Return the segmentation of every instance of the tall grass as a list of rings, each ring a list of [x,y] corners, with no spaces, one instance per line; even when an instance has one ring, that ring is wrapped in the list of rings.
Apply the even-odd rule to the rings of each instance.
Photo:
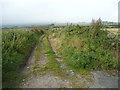
[[[41,34],[42,36],[42,33],[34,30],[27,31],[21,30],[4,30],[2,33],[2,67],[3,73],[2,71],[3,81],[3,88],[5,87],[9,88],[7,87],[14,87],[15,82],[14,84],[15,79],[17,79],[18,72],[20,68],[20,65],[22,65],[27,56],[31,53],[30,52],[33,48],[37,42],[38,39]]]

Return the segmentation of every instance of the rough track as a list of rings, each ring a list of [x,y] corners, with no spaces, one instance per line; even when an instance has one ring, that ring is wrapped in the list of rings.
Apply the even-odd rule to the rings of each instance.
[[[37,74],[35,75],[31,75],[25,79],[23,79],[23,81],[20,86],[20,88],[57,88],[64,87],[69,88],[71,87],[68,82],[65,81],[61,79],[62,78],[54,75],[50,72],[46,72],[45,75],[40,76],[42,75],[38,74],[42,72],[37,72]],[[32,55],[29,59],[27,64],[22,73],[23,75],[27,74],[31,71],[35,69],[33,68],[34,64],[35,58],[36,49],[35,49]],[[41,60],[37,61],[37,64],[39,64],[39,67],[43,67],[46,66],[48,59],[46,55],[45,54],[43,42],[41,44],[41,49],[42,47],[40,59]],[[44,41],[44,38],[43,39]]]
[[[67,76],[69,77],[63,80],[63,78],[58,76],[55,76],[53,73],[49,72],[42,72],[38,71],[37,74],[33,75],[32,75],[28,73],[35,70],[34,65],[37,63],[35,63],[36,47],[32,54],[28,61],[28,62],[22,73],[22,75],[28,75],[28,77],[24,79],[23,80],[21,84],[20,83],[20,88],[64,88],[62,87],[69,88],[73,88],[77,87],[86,88],[118,88],[118,77],[116,76],[112,76],[109,74],[103,71],[91,71],[91,74],[89,75],[82,75],[75,73],[75,75],[73,75],[77,78],[75,79],[70,79],[73,77]],[[41,44],[41,53],[40,58],[37,62],[38,66],[41,68],[46,66],[47,64],[48,59],[46,55],[45,54],[44,45],[43,43],[44,37]],[[54,45],[52,44],[54,44],[52,41],[51,46],[53,48],[53,52],[54,51],[56,56],[58,55],[54,49]],[[94,81],[90,81],[85,78],[91,78],[89,79]],[[76,86],[72,85],[74,84],[78,86]],[[44,73],[43,74],[43,75],[40,74]],[[50,39],[49,41],[51,42]]]

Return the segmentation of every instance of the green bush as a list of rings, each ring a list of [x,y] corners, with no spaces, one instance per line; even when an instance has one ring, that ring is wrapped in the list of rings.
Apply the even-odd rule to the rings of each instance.
[[[54,38],[60,38],[61,42],[61,46],[60,50],[58,50],[65,58],[65,63],[73,68],[80,69],[80,68],[91,69],[116,69],[120,66],[118,66],[118,61],[116,56],[117,50],[118,39],[115,35],[115,38],[109,38],[108,35],[110,32],[102,28],[101,20],[100,19],[95,22],[90,25],[92,26],[87,27],[76,25],[78,26],[72,26],[61,31],[54,31],[54,34],[57,36]],[[64,38],[62,37],[63,35],[64,37]]]
[[[15,77],[16,77],[18,72],[20,68],[19,68],[21,64],[22,64],[26,57],[27,56],[28,56],[30,52],[33,48],[37,42],[38,39],[41,34],[42,36],[42,33],[41,32],[37,33],[36,32],[38,31],[33,31],[29,30],[31,31],[17,30],[3,30],[2,35],[2,69],[3,73],[2,71],[3,77],[3,87],[10,87],[11,87],[11,84],[9,86],[9,84],[6,86],[5,83],[13,83],[12,80],[15,80],[14,76]]]
[[[89,69],[107,69],[112,68],[116,69],[115,68],[117,69],[118,65],[117,67],[117,60],[113,57],[111,52],[103,50],[104,49],[99,48],[93,49],[95,50],[86,51],[82,51],[76,50],[72,47],[69,46],[65,48],[64,51],[65,54],[64,54],[67,58],[65,62],[65,63],[73,68],[80,69],[80,68]]]

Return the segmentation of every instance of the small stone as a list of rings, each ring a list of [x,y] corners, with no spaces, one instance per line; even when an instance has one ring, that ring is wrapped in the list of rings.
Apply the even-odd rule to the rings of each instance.
[[[68,72],[72,72],[74,70],[65,70]]]
[[[66,82],[68,80],[63,80]]]
[[[62,57],[60,54],[58,57]]]
[[[59,62],[62,62],[64,60],[60,59],[57,58],[56,60]]]
[[[74,72],[70,72],[70,76],[73,76],[74,74]]]
[[[67,66],[63,64],[60,66],[60,67],[64,69],[65,68],[67,68]]]
[[[107,36],[107,37],[112,39],[116,37],[117,36],[111,33],[110,32]]]
[[[85,80],[84,78],[84,82],[87,82],[86,78]]]
[[[93,74],[93,72],[89,72],[92,74]]]
[[[25,80],[26,79],[21,80],[24,82]]]

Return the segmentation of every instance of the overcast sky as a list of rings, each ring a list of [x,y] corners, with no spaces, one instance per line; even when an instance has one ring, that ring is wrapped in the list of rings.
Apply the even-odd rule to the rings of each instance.
[[[2,3],[0,8],[2,8],[2,23],[3,25],[12,24],[32,24],[47,23],[54,23],[54,22],[58,23],[75,22],[90,22],[92,18],[96,19],[100,17],[101,17],[101,19],[105,21],[105,20],[110,21],[118,21],[118,1],[120,0],[2,0]]]

